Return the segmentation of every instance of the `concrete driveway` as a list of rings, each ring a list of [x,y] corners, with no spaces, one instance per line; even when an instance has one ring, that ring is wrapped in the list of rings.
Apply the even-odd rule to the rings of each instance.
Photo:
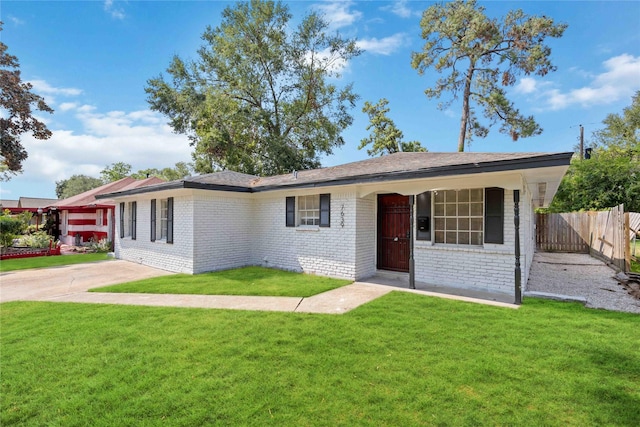
[[[60,296],[85,292],[91,288],[172,274],[173,273],[121,260],[106,261],[38,269],[19,270],[0,273],[0,303],[18,300],[46,300]]]

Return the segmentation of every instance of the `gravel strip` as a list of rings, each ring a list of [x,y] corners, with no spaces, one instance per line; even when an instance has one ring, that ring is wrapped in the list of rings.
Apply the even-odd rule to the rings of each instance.
[[[635,313],[640,314],[640,301],[629,294],[618,281],[612,277],[617,273],[601,261],[586,254],[546,253],[535,253],[529,276],[527,291],[542,292],[571,296],[582,297],[587,300],[586,307]]]

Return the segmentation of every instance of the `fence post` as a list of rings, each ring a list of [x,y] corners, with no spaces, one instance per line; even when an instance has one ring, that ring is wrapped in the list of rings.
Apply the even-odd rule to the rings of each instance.
[[[629,273],[630,269],[631,252],[630,243],[630,216],[628,212],[624,214],[624,255],[625,253],[624,260],[625,265],[624,271]]]
[[[521,273],[520,250],[520,234],[519,227],[520,229],[519,196],[519,190],[513,190],[514,210],[514,216],[515,238],[515,304],[519,305],[522,303],[521,282]]]

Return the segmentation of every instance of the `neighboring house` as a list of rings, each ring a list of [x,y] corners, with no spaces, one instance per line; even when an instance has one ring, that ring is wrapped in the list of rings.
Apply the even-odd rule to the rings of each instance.
[[[97,200],[97,196],[106,193],[117,191],[127,191],[149,185],[163,183],[162,179],[155,177],[139,180],[129,177],[121,179],[65,199],[57,201],[49,207],[51,214],[55,215],[55,222],[58,228],[53,232],[63,244],[79,246],[90,241],[98,241],[102,239],[113,241],[114,231],[114,200],[105,199]]]
[[[99,195],[117,202],[115,257],[176,272],[195,273],[256,265],[359,280],[375,275],[378,269],[409,273],[410,281],[513,294],[518,264],[521,271],[521,283],[526,284],[535,246],[534,208],[549,205],[569,165],[573,153],[398,153],[343,165],[264,178],[228,171]],[[515,226],[516,214],[520,224],[518,232]]]
[[[47,205],[48,206],[58,201],[57,199],[26,197],[20,197],[19,200],[0,200],[0,210],[8,209],[13,214],[18,214],[24,212],[31,212],[33,215],[30,224],[39,226],[43,224],[48,213]]]
[[[0,209],[4,210],[7,209],[11,210],[15,208],[18,208],[18,204],[19,200],[1,199],[0,200]]]

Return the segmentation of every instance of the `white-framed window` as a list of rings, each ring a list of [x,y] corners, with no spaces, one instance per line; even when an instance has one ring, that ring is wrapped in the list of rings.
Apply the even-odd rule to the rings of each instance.
[[[151,199],[151,210],[150,223],[151,227],[150,232],[150,239],[153,243],[157,240],[170,244],[173,243],[173,214],[174,200],[173,196],[168,198],[159,200],[155,199]]]
[[[137,207],[137,201],[125,203],[124,202],[120,203],[119,211],[120,217],[120,238],[129,237],[133,240],[136,240]]]
[[[168,199],[160,199],[159,216],[159,235],[161,240],[166,240],[167,236],[168,216]]]
[[[317,195],[297,196],[286,197],[286,217],[285,224],[287,227],[306,226],[330,227],[330,204],[331,194],[315,194]]]
[[[103,220],[103,210],[101,209],[97,209],[96,212],[96,226],[102,226],[104,225]]]
[[[482,245],[484,229],[484,188],[475,189],[451,190],[437,191],[434,195],[434,224],[433,228],[434,234],[434,243],[465,245]]]
[[[132,203],[128,203],[128,230],[127,235],[130,235],[129,236],[133,235],[134,225],[134,219],[136,214],[135,209],[135,205]]]
[[[313,225],[317,226],[320,222],[320,200],[319,195],[312,195],[308,196],[298,196],[298,211],[299,225]]]

